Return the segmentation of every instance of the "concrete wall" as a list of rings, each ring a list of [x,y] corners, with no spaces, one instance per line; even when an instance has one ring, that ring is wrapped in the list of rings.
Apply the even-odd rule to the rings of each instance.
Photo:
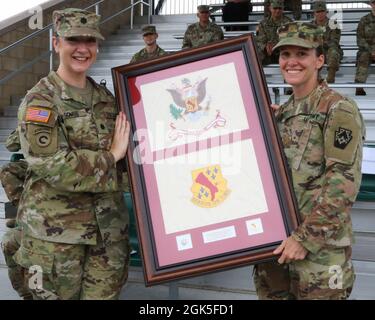
[[[48,74],[49,70],[49,60],[47,58],[38,62],[31,67],[20,73],[4,84],[0,85],[0,114],[4,107],[17,104],[17,100],[25,95],[26,91],[32,88],[38,80]],[[25,42],[21,46],[10,50],[0,55],[0,80],[26,63],[38,57],[43,53],[49,50],[49,33],[46,31],[37,37]],[[3,48],[31,33],[36,31],[29,28],[29,18],[7,27],[0,31],[0,48]],[[95,0],[67,0],[43,11],[43,27],[51,23],[53,10],[70,7],[85,8],[97,1]],[[103,19],[130,5],[130,0],[107,0],[100,4],[100,13]],[[105,37],[107,37],[121,26],[130,22],[130,12],[125,13],[102,25],[101,30]],[[54,55],[55,63],[55,69],[58,63],[56,55]]]

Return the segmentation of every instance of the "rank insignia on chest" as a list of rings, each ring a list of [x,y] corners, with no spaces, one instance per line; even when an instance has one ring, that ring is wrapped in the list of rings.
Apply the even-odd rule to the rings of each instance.
[[[339,127],[338,130],[335,131],[335,135],[334,146],[337,148],[344,150],[348,144],[349,144],[353,137],[352,135],[352,131],[351,130]]]
[[[44,123],[48,123],[51,113],[51,111],[49,110],[37,107],[29,107],[26,112],[26,121],[30,121]]]

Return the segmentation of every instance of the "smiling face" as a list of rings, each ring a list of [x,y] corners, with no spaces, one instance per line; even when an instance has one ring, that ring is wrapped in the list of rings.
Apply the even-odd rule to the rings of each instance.
[[[198,11],[197,16],[199,20],[199,23],[202,24],[207,24],[209,21],[210,14],[209,11]]]
[[[63,69],[64,73],[72,77],[78,77],[85,76],[87,71],[96,60],[98,47],[98,42],[96,38],[92,37],[69,37],[65,38],[61,37],[58,38],[54,37],[53,42],[54,47],[57,54],[59,54],[60,62],[59,69]]]
[[[143,39],[146,45],[148,46],[152,46],[156,44],[156,39],[158,38],[158,34],[156,33],[148,33],[143,36]]]
[[[295,46],[285,46],[280,48],[279,64],[283,76],[286,82],[292,86],[296,97],[303,97],[307,95],[315,88],[318,83],[318,77],[319,69],[324,65],[324,55],[317,56],[316,49],[311,49]]]

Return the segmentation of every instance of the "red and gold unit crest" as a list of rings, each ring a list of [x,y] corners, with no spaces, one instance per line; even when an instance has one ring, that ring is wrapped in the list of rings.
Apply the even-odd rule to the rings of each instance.
[[[213,208],[219,205],[224,202],[230,193],[230,191],[227,187],[227,180],[223,177],[221,169],[219,165],[215,165],[208,167],[204,168],[195,170],[192,173],[193,185],[191,189],[193,196],[191,200],[194,204],[200,207],[207,208]]]

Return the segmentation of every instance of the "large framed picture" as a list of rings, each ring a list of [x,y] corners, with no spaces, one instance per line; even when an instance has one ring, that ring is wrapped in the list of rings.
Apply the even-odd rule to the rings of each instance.
[[[272,251],[287,237],[298,224],[297,208],[270,105],[270,100],[263,73],[257,57],[252,35],[246,35],[198,48],[186,50],[141,63],[124,65],[112,69],[116,96],[119,105],[131,122],[132,136],[127,155],[134,207],[143,262],[146,285],[150,285],[273,259]]]

